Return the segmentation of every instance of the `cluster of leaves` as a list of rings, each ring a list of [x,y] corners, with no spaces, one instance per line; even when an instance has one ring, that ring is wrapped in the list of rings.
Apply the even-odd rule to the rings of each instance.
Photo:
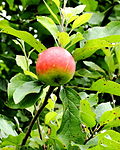
[[[48,1],[33,0],[35,1],[25,0],[16,1],[12,0],[7,0],[4,2],[0,0],[0,34],[1,38],[0,67],[0,145],[1,150],[8,149],[12,150],[17,149],[48,149],[89,150],[116,150],[120,149],[120,135],[119,131],[120,121],[120,109],[119,105],[120,87],[119,81],[120,69],[120,30],[119,11],[120,7],[119,0],[107,0],[103,2],[102,0],[82,0],[65,1],[56,0]],[[35,63],[37,58],[37,54],[51,46],[60,46],[67,49],[73,56],[76,62],[76,72],[74,77],[70,82],[65,85],[60,87],[56,87],[49,97],[47,104],[34,125],[29,138],[26,144],[21,146],[31,119],[33,118],[35,113],[44,102],[49,87],[39,81],[35,73]]]

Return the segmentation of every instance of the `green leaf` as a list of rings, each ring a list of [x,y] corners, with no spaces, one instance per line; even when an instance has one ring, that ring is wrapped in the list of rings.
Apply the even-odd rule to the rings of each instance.
[[[21,133],[18,135],[13,135],[15,136],[11,135],[10,135],[6,138],[2,139],[1,147],[10,146],[16,146],[20,145],[25,135],[23,134],[25,133]]]
[[[111,54],[110,56],[105,56],[105,61],[108,67],[110,73],[114,73],[114,72],[116,68],[113,57],[115,57]]]
[[[105,73],[105,71],[97,65],[94,63],[90,61],[83,61],[84,64],[92,69],[100,72]]]
[[[59,32],[57,27],[53,20],[51,18],[44,16],[37,16],[37,21],[41,23],[52,35],[54,38],[55,39],[57,39],[57,33]]]
[[[52,0],[56,5],[59,9],[60,6],[60,0]]]
[[[43,0],[43,1],[50,12],[51,14],[55,19],[58,23],[59,25],[60,23],[60,22],[57,17],[54,13],[49,6],[45,1],[46,0]],[[58,4],[58,3],[57,2],[57,4]]]
[[[115,47],[115,51],[118,63],[120,66],[120,45],[118,45]]]
[[[89,102],[91,107],[95,105],[97,105],[98,101],[98,94],[90,94],[88,99],[87,99]]]
[[[0,27],[2,30],[2,32],[15,36],[21,39],[37,50],[39,53],[41,50],[45,50],[47,48],[42,44],[41,43],[41,42],[36,40],[33,35],[25,31],[15,30],[17,29],[12,28],[9,24],[9,22],[5,20],[1,20],[0,23]]]
[[[32,106],[37,100],[40,96],[41,94],[42,88],[41,90],[41,85],[35,81],[34,81],[29,77],[31,76],[28,76],[24,75],[20,73],[18,74],[11,79],[9,84],[8,85],[8,100],[6,104],[8,107],[16,109],[21,108],[26,108]],[[31,87],[33,87],[34,89],[34,85],[37,89],[38,90],[34,91],[38,93],[30,93],[30,89],[31,88],[31,92],[33,91]],[[28,88],[28,91],[27,90],[27,89],[25,90],[24,88],[25,92],[22,91],[22,86],[25,88],[25,87]],[[17,97],[17,99],[15,99],[15,101],[14,103],[13,95],[14,97],[15,98]],[[30,85],[30,87],[29,89],[28,87],[26,86]],[[20,93],[20,92],[21,90],[23,93],[24,94]],[[16,103],[19,102],[18,104],[15,104],[16,101]],[[19,88],[20,90],[20,91],[18,90]],[[18,93],[18,97],[19,96],[18,98],[17,96]],[[28,94],[26,93],[28,92]]]
[[[70,45],[65,49],[67,49],[75,44],[80,41],[84,39],[83,35],[79,32],[77,32],[77,33],[70,36],[70,41],[71,41]]]
[[[14,129],[15,125],[6,117],[5,116],[0,114],[0,131],[1,135],[0,133],[0,138],[4,138],[8,136],[9,135],[11,135],[16,136],[17,134],[17,133]]]
[[[111,106],[110,102],[106,102],[108,103],[102,103],[97,106],[95,110],[97,122],[98,121],[99,123],[100,119],[101,115],[102,117],[102,113],[103,115],[105,111],[106,112],[110,110],[112,110],[112,106]]]
[[[119,73],[120,75],[120,45],[117,45],[115,48],[115,52],[118,64]]]
[[[77,59],[77,61],[83,59],[84,59],[89,57],[99,49],[101,49],[105,47],[113,47],[113,44],[110,43],[104,40],[100,39],[96,39],[92,40],[88,40],[83,48],[79,48],[75,49],[75,52],[74,50],[73,55],[76,61]]]
[[[6,0],[9,5],[10,9],[12,9],[14,4],[14,0]]]
[[[86,69],[81,69],[77,70],[75,74],[76,76],[80,76],[90,78],[97,79],[103,77],[99,72],[95,71],[90,71]]]
[[[78,18],[76,15],[81,13],[81,11],[82,13],[85,7],[85,5],[79,5],[74,8],[72,7],[65,7],[65,8],[61,10],[63,15],[67,22],[68,23],[69,23],[76,19],[77,18]]]
[[[60,95],[61,100],[62,100],[64,111],[62,119],[62,122],[60,128],[58,132],[58,135],[62,142],[68,146],[71,142],[72,141],[76,143],[83,144],[84,140],[84,136],[85,136],[80,126],[79,109],[78,110],[80,103],[80,98],[78,94],[74,90],[67,88],[65,88],[61,90]]]
[[[13,98],[16,105],[17,104],[22,101],[25,97],[27,95],[33,93],[39,93],[41,89],[40,85],[34,81],[29,81],[31,82],[27,82],[23,84],[17,88],[16,89],[13,94]]]
[[[85,5],[86,5],[85,11],[86,10],[88,12],[95,11],[97,7],[98,3],[97,1],[93,0],[78,0]]]
[[[96,123],[95,118],[95,114],[92,110],[90,106],[90,102],[89,104],[88,100],[81,100],[80,103],[80,117],[83,122],[83,124],[84,122],[86,126],[90,127],[94,127]]]
[[[84,35],[87,40],[96,39],[100,38],[104,40],[106,40],[112,43],[115,42],[120,42],[120,29],[119,31],[120,25],[120,21],[112,21],[109,23],[104,27],[95,27],[88,29]]]
[[[50,121],[56,120],[57,113],[55,112],[48,112],[45,116],[45,124],[49,125],[50,123]]]
[[[102,93],[109,93],[115,95],[120,96],[120,84],[117,83],[112,81],[103,79],[100,79],[98,80],[92,84],[91,88],[89,89],[91,90],[98,91]]]
[[[24,74],[32,77],[33,78],[38,79],[37,75],[32,72],[26,70],[25,69]]]
[[[17,65],[21,67],[24,71],[28,70],[28,69],[30,65],[31,63],[32,65],[32,60],[31,59],[27,60],[26,61],[26,57],[21,55],[16,55],[16,61]]]
[[[120,149],[120,133],[117,132],[113,130],[109,130],[104,133],[99,135],[99,146],[100,144],[101,148],[104,148],[105,150],[109,150],[107,149],[112,150],[116,150]]]
[[[68,33],[66,32],[58,32],[58,35],[57,33],[59,44],[63,47],[64,47],[70,42],[70,38]]]
[[[100,118],[100,124],[102,125],[106,124],[104,128],[106,129],[107,128],[120,126],[120,118],[119,120],[120,116],[120,108],[118,107],[116,108],[115,108],[112,110],[104,112]]]
[[[48,105],[47,103],[46,108],[50,110],[50,111],[54,109],[55,105],[55,103],[52,99],[48,99]]]
[[[89,21],[92,15],[92,13],[86,13],[80,16],[73,22],[72,29],[73,30],[76,28]]]
[[[97,12],[93,13],[93,14],[90,20],[89,19],[89,23],[93,25],[97,25],[97,26],[103,21],[104,17],[104,11],[103,13],[101,12]]]

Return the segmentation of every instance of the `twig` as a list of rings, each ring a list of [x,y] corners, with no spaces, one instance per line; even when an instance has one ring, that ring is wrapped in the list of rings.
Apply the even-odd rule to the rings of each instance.
[[[92,132],[91,133],[91,129],[90,131],[91,135],[90,136],[87,140],[85,140],[84,144],[85,144],[91,139],[94,137],[95,133],[97,133],[101,130],[103,130],[101,129],[105,126],[103,125],[101,126],[100,126]]]
[[[30,134],[33,126],[35,122],[44,108],[46,106],[47,102],[47,101],[49,97],[53,91],[55,87],[51,86],[50,87],[47,93],[44,101],[40,108],[38,109],[35,115],[32,119],[29,125],[28,129],[24,138],[22,142],[21,146],[25,145]]]

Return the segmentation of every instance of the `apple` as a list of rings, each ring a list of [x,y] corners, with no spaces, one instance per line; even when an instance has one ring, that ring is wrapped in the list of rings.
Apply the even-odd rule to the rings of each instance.
[[[39,80],[47,84],[48,85],[55,86],[59,86],[64,84],[71,80],[73,77],[75,72],[76,64],[73,57],[72,56],[66,49],[59,47],[51,47],[39,54],[36,64],[36,72]]]

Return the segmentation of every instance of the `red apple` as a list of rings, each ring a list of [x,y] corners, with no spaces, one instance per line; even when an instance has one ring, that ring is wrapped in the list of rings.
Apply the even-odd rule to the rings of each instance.
[[[72,56],[68,51],[63,48],[59,47],[51,47],[39,54],[39,56],[37,60],[36,67],[36,72],[40,81],[42,81],[48,85],[55,86],[63,85],[64,84],[71,80],[73,78],[75,71],[75,62]]]

